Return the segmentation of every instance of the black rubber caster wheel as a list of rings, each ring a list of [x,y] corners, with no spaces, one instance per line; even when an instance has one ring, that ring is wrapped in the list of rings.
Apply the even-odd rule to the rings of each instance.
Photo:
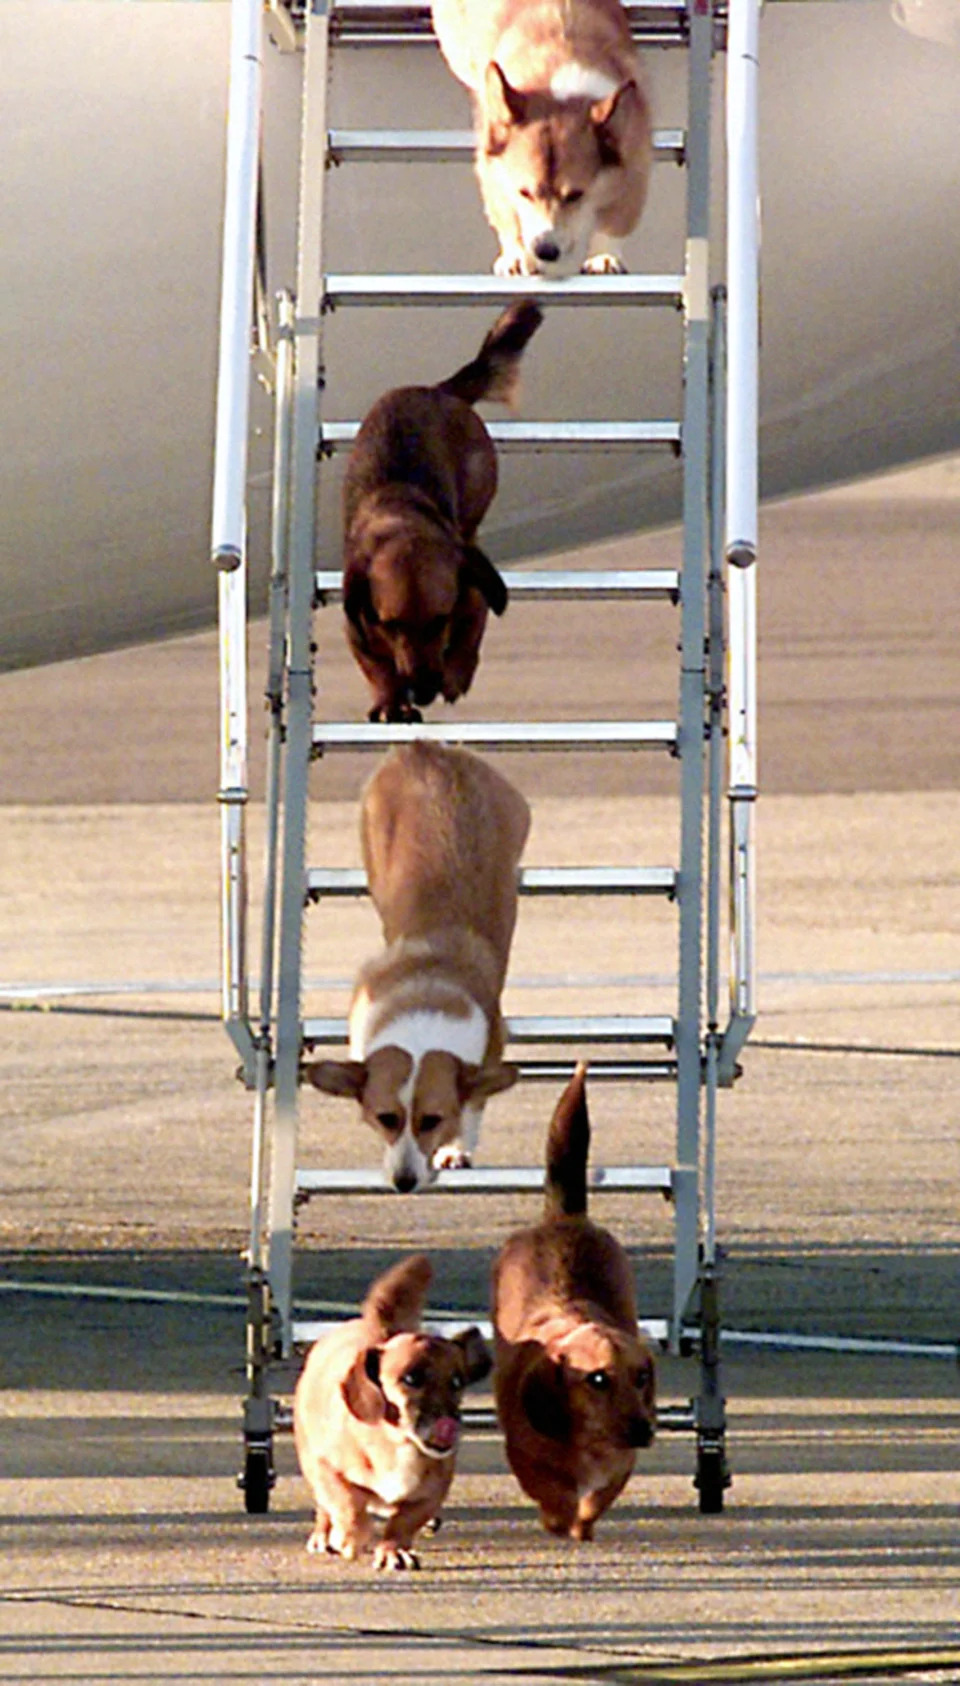
[[[718,1514],[723,1511],[725,1490],[729,1482],[723,1451],[699,1449],[695,1482],[698,1492],[699,1510],[701,1514]]]
[[[244,1507],[247,1514],[264,1514],[268,1512],[271,1492],[274,1480],[271,1455],[268,1449],[257,1447],[247,1449],[243,1475],[241,1479],[244,1497]]]

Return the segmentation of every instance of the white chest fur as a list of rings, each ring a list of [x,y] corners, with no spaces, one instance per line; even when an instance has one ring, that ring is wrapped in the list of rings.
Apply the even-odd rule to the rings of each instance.
[[[377,1479],[376,1492],[381,1502],[392,1507],[404,1502],[416,1493],[423,1481],[424,1469],[424,1455],[411,1443],[403,1443],[397,1450],[395,1459],[389,1471],[383,1472]]]
[[[448,1052],[469,1064],[482,1064],[486,1051],[489,1029],[486,1016],[476,1002],[470,1002],[466,1015],[453,1015],[434,1009],[406,1009],[379,1025],[375,1033],[370,1033],[372,1002],[361,988],[353,1004],[350,1020],[350,1052],[353,1059],[363,1060],[379,1048],[387,1046],[400,1047],[409,1053],[415,1070],[425,1053],[432,1051]]]
[[[553,74],[550,84],[550,92],[556,100],[580,98],[599,100],[607,98],[616,90],[617,83],[599,70],[582,65],[574,60],[560,66]]]

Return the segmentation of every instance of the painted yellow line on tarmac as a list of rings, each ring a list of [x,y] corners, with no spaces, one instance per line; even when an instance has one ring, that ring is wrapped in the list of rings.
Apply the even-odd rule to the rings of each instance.
[[[646,1664],[579,1665],[568,1669],[537,1669],[538,1673],[550,1674],[559,1679],[578,1678],[616,1682],[620,1686],[739,1686],[754,1682],[837,1681],[869,1676],[891,1679],[920,1672],[945,1675],[948,1670],[960,1671],[960,1646],[943,1649],[908,1649],[866,1650],[743,1657],[680,1663]]]

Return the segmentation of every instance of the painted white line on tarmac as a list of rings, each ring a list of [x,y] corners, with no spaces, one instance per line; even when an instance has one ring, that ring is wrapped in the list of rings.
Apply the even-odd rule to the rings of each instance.
[[[830,1352],[839,1354],[917,1357],[958,1361],[960,1350],[958,1342],[926,1342],[892,1339],[765,1331],[742,1331],[724,1328],[721,1333],[723,1342],[734,1345]],[[61,1283],[0,1279],[0,1293],[55,1297],[198,1306],[234,1309],[245,1308],[247,1301],[244,1295],[154,1289],[97,1284]],[[344,1302],[297,1301],[298,1309],[336,1317],[357,1316],[358,1306]],[[429,1313],[432,1322],[467,1322],[482,1319],[483,1314],[462,1310],[446,1311],[438,1308]]]
[[[16,983],[0,984],[0,1003],[32,1002],[86,996],[208,995],[220,993],[221,985],[216,980],[184,980],[82,981],[36,984]],[[774,972],[758,974],[761,986],[866,987],[944,985],[960,983],[960,970],[880,970],[874,971]],[[511,977],[511,989],[576,989],[614,987],[668,987],[676,982],[676,974],[565,974]],[[354,980],[347,977],[322,976],[305,980],[304,989],[352,990]],[[251,979],[248,986],[253,990],[260,988],[257,979]]]

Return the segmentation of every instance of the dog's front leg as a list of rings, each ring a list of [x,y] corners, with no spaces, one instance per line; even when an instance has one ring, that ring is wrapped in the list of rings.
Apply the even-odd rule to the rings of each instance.
[[[354,1559],[370,1546],[373,1536],[373,1524],[368,1512],[368,1493],[355,1486],[327,1465],[322,1465],[318,1471],[315,1489],[316,1507],[316,1526],[308,1541],[307,1549],[312,1552],[322,1552]]]
[[[401,723],[414,724],[422,722],[422,713],[410,700],[394,700],[374,703],[368,714],[369,721],[373,723]]]
[[[570,1529],[571,1537],[580,1540],[590,1540],[593,1536],[594,1524],[610,1506],[625,1486],[633,1468],[632,1458],[624,1471],[604,1486],[581,1497],[578,1502],[576,1519]]]
[[[417,1533],[436,1516],[445,1495],[441,1494],[439,1498],[435,1496],[408,1501],[397,1506],[387,1521],[382,1538],[374,1551],[374,1568],[379,1569],[402,1570],[406,1569],[415,1570],[420,1568],[419,1556],[412,1548]]]
[[[575,1497],[568,1502],[562,1498],[558,1501],[553,1499],[540,1505],[540,1518],[542,1525],[547,1532],[563,1537],[582,1538],[590,1538],[589,1534],[584,1535],[577,1532],[578,1524]]]
[[[419,723],[423,718],[412,698],[409,686],[402,683],[393,671],[383,667],[375,668],[371,665],[365,670],[375,698],[367,715],[371,723]]]
[[[404,722],[418,723],[422,717],[412,702],[409,687],[401,681],[391,660],[381,651],[371,649],[364,628],[359,628],[349,619],[346,624],[349,646],[367,682],[373,699],[367,718],[373,723]]]
[[[330,1549],[329,1542],[331,1527],[331,1517],[322,1506],[317,1505],[315,1516],[315,1526],[308,1538],[305,1549],[312,1554],[324,1554]]]
[[[437,1149],[433,1157],[433,1165],[436,1170],[469,1168],[473,1162],[473,1157],[477,1147],[483,1114],[483,1107],[472,1106],[468,1101],[463,1107],[461,1114],[460,1133],[455,1139]]]
[[[526,249],[519,221],[510,200],[480,168],[478,159],[478,177],[487,221],[497,236],[500,246],[500,251],[493,265],[494,273],[500,276],[527,275],[537,273],[536,264]]]
[[[504,245],[494,262],[493,271],[495,275],[504,277],[534,275],[538,273],[538,266],[522,244]]]
[[[598,231],[592,237],[588,255],[582,266],[582,273],[595,274],[626,274],[628,271],[620,250],[620,242]]]

